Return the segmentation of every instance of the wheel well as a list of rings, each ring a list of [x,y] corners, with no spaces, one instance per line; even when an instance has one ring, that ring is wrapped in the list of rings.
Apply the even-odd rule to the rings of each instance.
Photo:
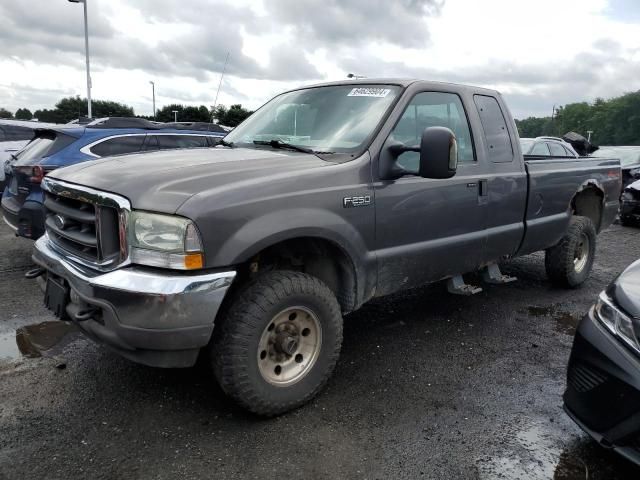
[[[600,231],[602,215],[603,202],[604,196],[600,189],[599,189],[594,186],[588,186],[575,195],[571,204],[574,215],[584,216],[590,219],[598,232]]]
[[[285,269],[305,272],[320,279],[334,292],[343,312],[347,313],[353,310],[356,304],[356,274],[354,265],[348,254],[340,247],[332,241],[311,237],[302,237],[283,241],[266,248],[253,257],[240,268],[240,275],[250,277],[267,270]]]

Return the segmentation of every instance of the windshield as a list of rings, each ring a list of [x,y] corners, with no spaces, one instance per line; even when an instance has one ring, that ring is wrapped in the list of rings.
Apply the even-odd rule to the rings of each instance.
[[[611,147],[600,147],[597,151],[593,153],[593,156],[600,157],[619,158],[623,167],[640,164],[640,147],[619,148]]]
[[[225,142],[243,146],[253,146],[257,143],[276,141],[310,149],[316,152],[351,153],[359,150],[376,129],[385,113],[398,95],[401,87],[389,85],[343,85],[303,89],[283,94],[271,100],[225,137]]]

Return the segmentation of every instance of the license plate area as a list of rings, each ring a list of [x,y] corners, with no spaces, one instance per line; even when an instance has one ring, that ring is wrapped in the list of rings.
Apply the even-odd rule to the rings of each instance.
[[[46,307],[53,312],[55,316],[61,319],[64,319],[68,317],[66,310],[66,306],[69,301],[69,288],[63,279],[56,279],[49,275],[47,279],[45,291],[45,299],[44,299]]]

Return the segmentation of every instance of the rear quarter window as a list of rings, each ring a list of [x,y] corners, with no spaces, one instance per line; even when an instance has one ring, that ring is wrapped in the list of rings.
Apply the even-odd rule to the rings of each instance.
[[[484,95],[474,95],[474,101],[478,110],[487,147],[488,158],[493,162],[498,163],[512,162],[514,157],[512,145],[505,118],[497,100],[493,97]]]

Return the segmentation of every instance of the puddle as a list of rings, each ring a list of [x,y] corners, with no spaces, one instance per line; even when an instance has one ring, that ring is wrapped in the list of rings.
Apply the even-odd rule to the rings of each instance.
[[[15,332],[10,332],[8,333],[0,334],[0,361],[5,360],[9,360],[20,357],[20,351],[17,345],[16,340],[16,336]]]
[[[538,317],[543,316],[547,316],[552,314],[554,310],[554,306],[541,307],[543,306],[528,306],[527,311],[530,315]]]
[[[76,339],[80,334],[76,327],[71,323],[59,321],[47,321],[40,323],[21,327],[14,331],[0,334],[0,360],[14,360],[22,357],[33,358],[50,355],[54,355],[58,353],[67,345]]]
[[[555,305],[543,306],[529,305],[525,311],[521,311],[521,313],[526,313],[535,317],[552,317],[555,321],[555,330],[560,333],[573,336],[577,328],[580,318],[566,311],[557,310]]]
[[[540,479],[575,480],[589,478],[587,465],[576,455],[569,450],[565,449],[558,440],[557,433],[540,424],[533,424],[518,432],[509,443],[512,445],[507,454],[500,457],[478,459],[478,469],[481,479],[516,479],[529,480]]]
[[[556,323],[555,326],[556,331],[569,335],[574,335],[576,331],[578,324],[580,320],[579,318],[567,312],[560,312],[553,317]]]

